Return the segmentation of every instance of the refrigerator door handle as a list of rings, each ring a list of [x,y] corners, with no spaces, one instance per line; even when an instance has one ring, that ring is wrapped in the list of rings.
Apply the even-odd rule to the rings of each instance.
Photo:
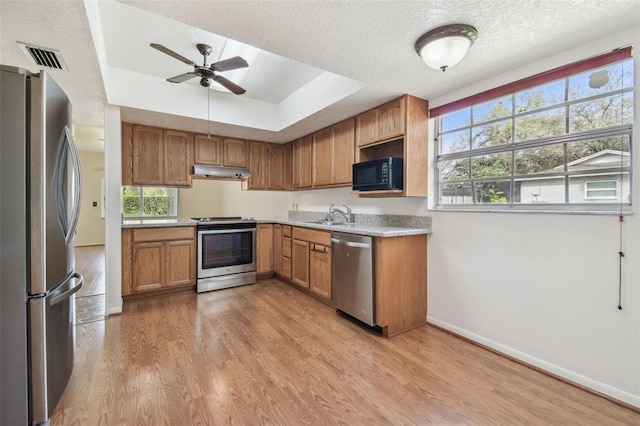
[[[56,157],[56,161],[53,174],[52,197],[56,214],[56,219],[59,230],[65,241],[65,244],[69,244],[73,237],[78,220],[80,207],[81,177],[80,163],[76,148],[69,128],[65,125],[59,141]],[[72,183],[71,194],[73,198],[72,205],[71,217],[68,217],[67,204],[67,200],[65,196],[65,177],[73,179]],[[70,174],[67,174],[67,160],[70,159],[72,169]]]
[[[75,272],[69,277],[69,281],[70,280],[75,278],[77,280],[74,286],[59,294],[52,295],[49,302],[49,306],[53,306],[61,302],[69,297],[78,291],[82,286],[84,282],[84,278],[79,272]]]
[[[80,212],[81,194],[82,185],[81,178],[81,171],[80,162],[78,154],[70,129],[66,126],[65,127],[66,138],[71,158],[75,177],[74,182],[74,189],[73,194],[74,198],[72,216],[68,234],[73,235],[77,226]]]

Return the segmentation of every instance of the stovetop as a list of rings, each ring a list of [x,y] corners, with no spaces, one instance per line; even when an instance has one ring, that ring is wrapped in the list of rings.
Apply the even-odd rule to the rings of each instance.
[[[223,224],[244,223],[255,223],[256,221],[253,217],[248,217],[242,218],[244,217],[195,217],[190,219],[198,222],[198,224]]]

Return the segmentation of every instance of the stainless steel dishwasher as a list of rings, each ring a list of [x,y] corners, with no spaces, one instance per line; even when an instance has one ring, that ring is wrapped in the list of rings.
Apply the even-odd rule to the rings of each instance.
[[[375,311],[372,252],[372,237],[338,232],[332,232],[332,290],[337,309],[371,326],[375,326]]]

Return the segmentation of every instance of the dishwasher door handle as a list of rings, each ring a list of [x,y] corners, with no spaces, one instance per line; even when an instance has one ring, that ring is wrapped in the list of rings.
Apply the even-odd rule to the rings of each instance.
[[[365,243],[354,242],[350,241],[342,240],[335,238],[331,238],[332,243],[343,245],[350,247],[365,248],[371,248],[371,244]]]

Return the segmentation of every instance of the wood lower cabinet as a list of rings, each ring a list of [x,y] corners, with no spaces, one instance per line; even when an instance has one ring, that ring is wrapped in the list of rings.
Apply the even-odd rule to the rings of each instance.
[[[282,256],[281,263],[282,273],[282,277],[290,280],[292,276],[292,227],[288,225],[282,225]]]
[[[382,238],[374,238],[374,248],[375,312],[375,321],[377,325],[383,328],[383,333],[389,337],[425,324],[427,312],[427,235],[414,235],[409,236]]]
[[[331,248],[332,247],[315,243],[310,246],[309,273],[309,287],[310,291],[327,300],[331,300],[332,296],[331,289]]]
[[[256,273],[261,277],[273,275],[274,270],[274,263],[273,236],[274,236],[272,224],[258,224],[256,231]]]
[[[122,229],[122,295],[125,300],[194,289],[196,278],[196,227],[129,228]]]
[[[273,272],[278,276],[282,276],[282,225],[278,224],[274,224],[273,227]]]
[[[293,268],[291,281],[302,289],[330,306],[332,305],[331,298],[331,232],[299,227],[293,227],[292,234],[292,242],[293,246],[292,261]]]

